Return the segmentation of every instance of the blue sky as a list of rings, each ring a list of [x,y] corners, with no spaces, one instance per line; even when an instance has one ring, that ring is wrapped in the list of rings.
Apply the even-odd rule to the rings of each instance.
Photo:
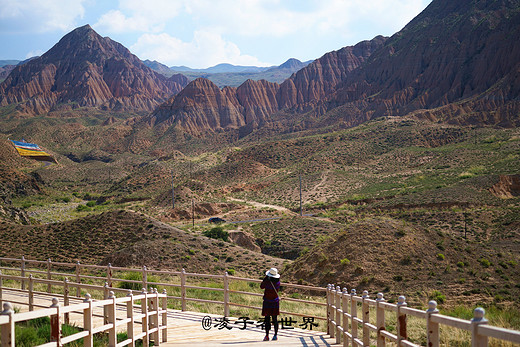
[[[0,60],[11,59],[22,60],[35,55],[40,55],[52,47],[64,35],[79,26],[90,24],[98,33],[121,43],[142,59],[156,60],[169,66],[183,65],[195,68],[205,68],[221,63],[262,66],[279,65],[292,57],[302,61],[316,59],[328,52],[381,35],[389,36],[398,31],[425,8],[432,0],[189,0],[127,0],[113,1],[91,0],[0,0]]]

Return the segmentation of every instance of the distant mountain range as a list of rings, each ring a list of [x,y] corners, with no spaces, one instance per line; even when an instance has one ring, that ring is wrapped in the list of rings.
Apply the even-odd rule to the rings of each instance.
[[[270,82],[280,83],[291,76],[295,72],[310,64],[312,61],[301,62],[297,59],[291,58],[279,66],[264,67],[248,66],[240,66],[229,64],[219,64],[215,66],[204,69],[194,69],[184,66],[175,66],[169,67],[156,61],[145,60],[144,63],[153,70],[162,74],[168,77],[175,73],[181,73],[186,76],[191,80],[201,77],[209,79],[221,88],[226,86],[237,87],[248,79],[257,80],[265,79]]]
[[[17,65],[0,86],[0,106],[15,104],[19,113],[42,114],[58,108],[83,106],[148,113],[142,123],[160,130],[156,135],[184,132],[197,136],[228,131],[243,137],[258,129],[268,127],[279,132],[289,132],[335,126],[350,127],[380,116],[398,116],[411,115],[437,121],[471,125],[516,126],[520,124],[520,2],[507,0],[456,1],[434,0],[429,6],[399,32],[388,38],[382,36],[328,53],[308,64],[292,59],[278,67],[266,69],[221,64],[203,71],[184,68],[183,74],[195,79],[190,82],[181,74],[168,78],[160,74],[172,70],[157,62],[142,62],[121,45],[96,33],[88,26],[79,28],[70,33],[45,54],[22,65]],[[282,69],[291,77],[278,84],[267,78],[257,80],[259,76]],[[254,76],[236,86],[223,80],[223,75],[227,78]],[[221,78],[219,83],[212,82],[215,76]]]

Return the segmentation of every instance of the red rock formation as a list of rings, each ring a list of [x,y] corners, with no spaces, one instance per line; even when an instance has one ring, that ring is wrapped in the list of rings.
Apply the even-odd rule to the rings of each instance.
[[[377,37],[371,41],[364,41],[353,47],[346,47],[338,51],[329,53],[318,59],[292,76],[281,85],[263,80],[258,81],[248,80],[237,88],[226,87],[221,90],[211,81],[201,78],[192,82],[178,95],[159,107],[147,121],[150,124],[161,124],[162,128],[174,124],[192,134],[218,131],[229,128],[243,128],[243,134],[247,134],[257,127],[269,122],[271,115],[283,109],[296,107],[299,111],[311,109],[335,90],[336,85],[349,75],[348,73],[363,63],[372,52],[383,44],[385,38]]]
[[[180,76],[172,76],[169,80],[148,68],[122,45],[108,38],[103,38],[87,25],[76,29],[62,38],[57,44],[42,56],[15,68],[0,86],[0,106],[19,102],[18,109],[24,112],[39,114],[59,108],[63,104],[75,107],[82,106],[119,110],[150,111],[172,95],[180,91],[187,83],[187,79]]]
[[[227,128],[237,128],[245,124],[244,117],[241,113],[238,104],[231,94],[227,94],[219,89],[213,82],[203,78],[198,78],[190,83],[177,95],[157,109],[146,121],[152,125],[163,123],[162,126],[175,125],[192,134],[199,134],[210,131],[217,131]]]
[[[402,30],[386,41],[383,47],[373,54],[362,67],[356,71],[338,87],[338,91],[332,99],[331,105],[347,105],[358,110],[359,114],[372,117],[384,115],[405,115],[411,112],[441,121],[465,124],[520,125],[520,120],[518,116],[520,83],[519,73],[520,67],[520,16],[517,3],[504,0],[496,1],[487,0],[475,2],[463,1],[435,0]]]
[[[1,81],[5,80],[10,73],[16,66],[17,65],[7,65],[0,67],[0,81]]]
[[[257,125],[265,122],[269,116],[278,110],[278,103],[276,97],[277,92],[280,87],[278,84],[262,80],[258,81],[248,80],[236,89],[236,98],[243,109],[243,114],[245,118],[245,123],[248,124],[253,123]]]
[[[281,84],[278,96],[279,104],[280,108],[291,108],[298,105],[302,110],[307,105],[315,106],[318,101],[325,99],[333,93],[337,85],[342,82],[349,74],[352,71],[358,67],[376,50],[382,46],[386,39],[385,37],[379,36],[370,41],[363,41],[354,46],[345,47],[337,51],[331,52],[316,60],[296,73],[287,80]]]

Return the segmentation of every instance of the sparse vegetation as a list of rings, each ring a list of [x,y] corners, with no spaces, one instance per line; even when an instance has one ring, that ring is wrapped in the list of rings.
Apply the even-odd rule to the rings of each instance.
[[[221,227],[215,227],[210,229],[203,232],[203,235],[207,237],[219,240],[228,241],[229,235],[229,233]]]

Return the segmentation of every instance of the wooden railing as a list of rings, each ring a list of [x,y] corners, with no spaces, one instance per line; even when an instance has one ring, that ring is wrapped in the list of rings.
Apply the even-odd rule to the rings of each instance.
[[[347,288],[334,287],[334,285],[329,285],[327,289],[327,301],[328,333],[339,345],[342,341],[344,346],[374,346],[381,347],[385,346],[388,340],[400,346],[420,346],[409,340],[407,330],[407,317],[411,316],[425,320],[427,339],[426,347],[437,347],[441,344],[440,340],[439,327],[443,325],[469,331],[471,335],[471,346],[478,347],[488,346],[488,341],[490,337],[520,345],[520,332],[487,325],[487,321],[484,316],[485,312],[483,308],[477,308],[474,312],[474,318],[470,321],[460,319],[439,314],[436,301],[430,301],[428,310],[423,311],[407,307],[404,296],[400,296],[396,305],[386,302],[382,293],[378,293],[376,300],[370,299],[366,290],[362,296],[357,296],[354,288],[349,295]],[[396,315],[395,334],[388,331],[385,322],[385,312],[391,312]],[[375,319],[370,317],[370,309],[375,310]]]
[[[256,292],[239,291],[230,289],[229,281],[239,281],[253,283],[261,283],[261,280],[231,276],[226,272],[222,275],[189,273],[184,270],[178,272],[159,270],[151,270],[144,266],[140,269],[131,268],[115,267],[110,264],[106,266],[66,263],[54,262],[49,259],[47,261],[29,260],[22,256],[20,259],[12,258],[0,258],[0,264],[8,263],[12,266],[0,266],[0,270],[20,271],[21,283],[21,289],[25,289],[30,282],[31,275],[37,275],[48,280],[58,277],[72,280],[60,281],[60,287],[76,288],[76,297],[80,297],[82,288],[89,288],[84,281],[101,281],[107,287],[104,291],[106,297],[109,288],[114,291],[127,292],[123,289],[114,288],[114,285],[119,282],[134,283],[139,285],[144,289],[152,286],[163,289],[174,288],[178,289],[180,296],[167,295],[169,302],[180,302],[180,309],[185,312],[188,301],[223,305],[223,315],[227,317],[230,315],[230,307],[237,307],[258,310],[262,307],[248,305],[230,301],[230,294],[239,294],[260,297],[264,294]],[[317,301],[305,300],[289,297],[283,297],[284,302],[293,302],[317,306],[319,312],[321,307],[324,315],[310,315],[281,310],[281,313],[297,316],[313,317],[314,319],[326,321],[326,303]],[[326,288],[286,283],[282,283],[283,289],[303,292],[325,297]],[[188,296],[187,290],[198,290],[220,292],[224,295],[222,301],[202,299]],[[202,279],[208,279],[222,282],[222,288],[213,288],[197,286],[188,284],[189,278]],[[141,281],[117,278],[114,274],[118,272],[137,272],[141,274]],[[148,280],[151,275],[166,277],[178,277],[180,284],[161,282],[152,282]],[[104,276],[85,275],[85,271],[94,271],[103,272]],[[47,293],[51,292],[52,287],[58,284],[47,284]],[[57,272],[52,270],[57,269],[69,269],[69,272]],[[45,270],[38,270],[33,267],[43,267]]]
[[[84,338],[84,346],[93,346],[93,336],[98,333],[108,333],[109,346],[135,346],[135,342],[141,339],[146,347],[152,342],[156,345],[167,341],[167,296],[156,291],[150,294],[145,292],[135,295],[129,290],[127,296],[117,298],[113,291],[108,291],[105,300],[92,300],[90,295],[86,294],[82,303],[70,304],[70,299],[80,299],[69,296],[67,282],[63,282],[44,279],[35,279],[31,275],[28,280],[28,302],[11,300],[2,304],[3,310],[0,314],[0,337],[1,346],[15,346],[15,323],[43,317],[50,317],[51,327],[50,342],[39,346],[58,346]],[[36,283],[42,283],[51,286],[64,285],[64,295],[57,295],[63,298],[64,305],[62,308],[57,297],[52,298],[52,304],[48,306],[34,303],[34,294],[49,294],[34,291],[32,286]],[[69,324],[70,314],[75,313],[81,315],[80,325],[84,330],[62,338],[61,323]],[[24,282],[26,278],[19,276],[9,276],[0,274],[0,302],[2,302],[2,295],[4,290],[3,281],[7,280]],[[19,313],[14,313],[12,303],[29,305],[29,312]],[[127,339],[118,343],[117,338],[118,327],[126,327]],[[106,291],[106,287],[85,284],[81,287],[96,290]],[[103,317],[103,325],[94,328],[93,317]],[[116,309],[117,305],[126,307],[123,317]],[[134,325],[140,324],[143,332],[138,332]],[[23,292],[26,290],[9,288],[9,291]],[[35,306],[43,309],[34,310]],[[140,312],[135,312],[137,306]]]

